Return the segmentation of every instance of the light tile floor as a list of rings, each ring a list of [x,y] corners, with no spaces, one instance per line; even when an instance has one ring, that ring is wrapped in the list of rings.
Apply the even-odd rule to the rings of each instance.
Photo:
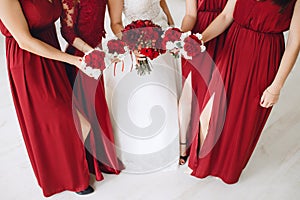
[[[93,185],[96,190],[94,194],[86,197],[80,197],[71,192],[63,192],[48,199],[57,200],[80,199],[99,200],[151,200],[155,199],[160,200],[197,200],[201,199],[212,200],[295,200],[300,199],[300,107],[299,105],[300,97],[299,87],[300,81],[299,77],[300,71],[300,58],[298,61],[287,82],[282,92],[280,101],[274,108],[268,122],[255,151],[248,165],[245,169],[240,179],[239,183],[232,185],[227,185],[216,179],[210,177],[203,180],[194,178],[185,173],[186,166],[177,169],[179,170],[140,175],[122,174],[118,176],[110,175],[105,175],[105,180],[101,182],[94,182]],[[33,174],[21,135],[11,97],[8,84],[5,60],[4,39],[1,35],[0,40],[0,151],[0,199],[7,200],[39,200],[44,198]],[[180,25],[180,21],[184,12],[184,0],[169,0],[170,8],[178,25]],[[63,47],[65,45],[64,41],[60,39]]]

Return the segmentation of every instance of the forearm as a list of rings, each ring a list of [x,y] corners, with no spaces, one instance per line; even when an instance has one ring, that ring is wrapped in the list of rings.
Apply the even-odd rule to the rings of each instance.
[[[277,103],[279,98],[281,89],[283,86],[285,82],[295,63],[299,53],[300,47],[300,38],[299,34],[296,33],[295,37],[290,37],[289,35],[287,46],[280,63],[279,68],[275,77],[271,85],[266,88],[262,94],[260,105],[263,107],[268,108],[272,106]]]
[[[115,35],[119,38],[123,37],[122,36],[122,33],[121,33],[124,28],[122,21],[122,13],[124,2],[123,0],[116,0],[118,1],[112,0],[108,0],[108,10],[110,18],[111,24],[110,22],[111,28],[112,30]]]
[[[283,55],[278,71],[272,84],[272,85],[276,91],[280,91],[280,90],[283,86],[285,82],[293,67],[294,66],[298,56],[300,48],[300,41],[296,42],[296,41],[292,42],[288,42],[287,45],[286,49]]]
[[[205,30],[202,34],[204,43],[205,42],[207,42],[213,39],[223,33],[231,24],[233,22],[233,18],[230,16],[224,14],[220,14]]]
[[[196,21],[197,20],[195,16],[189,15],[185,15],[182,21],[181,27],[181,31],[186,32],[190,31],[194,28]]]
[[[298,0],[297,1],[295,5],[293,16],[291,21],[289,34],[285,51],[281,60],[278,71],[272,84],[271,83],[271,88],[273,91],[273,93],[280,93],[280,90],[283,86],[287,78],[293,67],[294,66],[299,53],[300,47],[300,26],[299,22],[300,16],[300,1]]]
[[[233,20],[233,14],[236,2],[236,0],[228,0],[228,1],[225,7],[222,12],[218,16],[206,29],[202,34],[204,43],[205,42],[207,42],[213,39],[218,36],[222,33],[232,24]]]
[[[160,3],[160,5],[162,9],[166,15],[167,16],[168,24],[169,25],[171,26],[174,25],[174,21],[171,14],[167,4],[165,0],[161,0]]]
[[[78,37],[77,36],[74,40],[72,45],[77,49],[82,52],[85,53],[89,52],[90,51],[94,49],[88,44],[80,38]]]
[[[21,42],[18,43],[20,47],[21,48],[27,51],[43,57],[59,61],[68,63],[73,65],[77,65],[79,57],[68,54],[63,52],[58,49],[47,44],[35,38],[31,37],[26,37],[28,38],[24,38]]]
[[[122,34],[122,31],[124,28],[123,24],[120,22],[116,23],[112,23],[111,25],[111,28],[114,34],[119,38],[121,38]]]
[[[197,0],[186,0],[185,13],[185,15],[182,21],[181,25],[181,29],[183,32],[187,32],[192,30],[194,27],[197,20],[198,14],[198,7]]]

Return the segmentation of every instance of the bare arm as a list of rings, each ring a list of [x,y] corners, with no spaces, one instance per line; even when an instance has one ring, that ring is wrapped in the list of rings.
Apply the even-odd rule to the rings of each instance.
[[[230,26],[233,21],[233,14],[236,1],[237,0],[228,0],[228,1],[225,7],[221,13],[218,16],[205,30],[202,34],[203,36],[203,41],[206,42],[207,42],[213,39],[222,33]]]
[[[81,67],[80,57],[73,56],[65,53],[33,37],[29,31],[28,25],[21,8],[20,4],[18,0],[0,0],[1,5],[0,8],[0,18],[6,27],[15,39],[20,47],[21,48],[30,52],[46,58],[52,59],[60,61],[69,63],[75,65],[79,68]]]
[[[184,32],[191,31],[195,25],[197,18],[197,1],[195,0],[186,0],[186,8],[185,15],[182,21],[181,26],[181,30]]]
[[[121,32],[124,28],[122,21],[122,13],[124,1],[122,0],[108,0],[108,9],[110,17],[111,24],[111,28],[113,32],[116,36],[120,38],[122,34]]]
[[[74,40],[73,44],[71,45],[73,46],[77,49],[84,53],[86,53],[94,49],[88,44],[80,38],[78,37],[77,36]]]
[[[295,63],[299,53],[300,47],[300,22],[299,24],[300,16],[300,0],[297,0],[295,6],[290,28],[289,34],[285,51],[281,60],[278,71],[273,82],[272,83],[264,92],[261,99],[261,105],[264,107],[269,107],[276,103],[278,100],[281,89],[283,86]]]
[[[160,5],[162,9],[166,15],[167,16],[168,24],[169,26],[173,26],[174,25],[174,21],[170,12],[167,4],[165,0],[161,0],[160,3]]]

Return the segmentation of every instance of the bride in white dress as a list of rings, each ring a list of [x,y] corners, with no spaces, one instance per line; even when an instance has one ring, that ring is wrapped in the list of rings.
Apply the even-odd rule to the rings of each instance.
[[[125,68],[122,72],[122,63],[118,63],[116,67],[116,75],[114,75],[114,67],[108,68],[104,74],[107,100],[110,111],[111,119],[115,135],[116,145],[118,156],[125,166],[125,172],[134,173],[145,173],[174,168],[178,166],[179,152],[179,140],[178,105],[179,93],[181,89],[181,75],[179,61],[169,54],[165,54],[153,60],[149,60],[153,68],[151,73],[143,76],[139,76],[134,68],[131,72],[132,62],[135,67],[136,61],[129,54],[124,58]],[[121,31],[125,25],[137,20],[150,20],[164,29],[173,24],[173,20],[170,14],[165,0],[121,0],[119,1],[111,1],[110,9],[111,27],[115,35],[121,37]]]

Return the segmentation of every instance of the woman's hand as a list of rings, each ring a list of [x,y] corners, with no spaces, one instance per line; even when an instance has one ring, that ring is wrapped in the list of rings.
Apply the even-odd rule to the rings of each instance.
[[[70,64],[76,66],[78,69],[83,70],[83,66],[82,62],[83,58],[82,57],[74,56],[73,55],[71,62],[70,60]]]
[[[266,89],[265,90],[262,95],[261,99],[260,104],[262,107],[267,108],[271,107],[278,102],[280,94],[280,89],[277,88],[271,85],[272,86],[270,86]]]
[[[100,69],[94,69],[90,67],[84,67],[83,62],[83,58],[75,56],[73,57],[75,58],[73,58],[71,63],[69,63],[75,66],[85,74],[90,77],[95,79],[98,80],[102,73]]]
[[[139,53],[139,51],[135,50],[133,52],[135,55],[137,63],[138,63],[139,60],[145,60],[146,58],[146,56],[142,54]]]

